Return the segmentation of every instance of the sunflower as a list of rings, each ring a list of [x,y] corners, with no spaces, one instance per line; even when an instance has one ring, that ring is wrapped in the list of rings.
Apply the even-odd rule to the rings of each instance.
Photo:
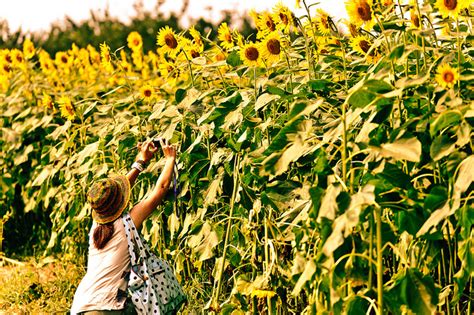
[[[469,7],[470,1],[472,0],[436,0],[435,6],[439,11],[439,12],[443,18],[452,17],[450,18],[456,19],[459,15],[460,12],[465,8]]]
[[[10,51],[12,61],[12,65],[15,67],[21,67],[23,66],[25,61],[24,57],[23,52],[18,49],[15,48]]]
[[[372,0],[348,0],[346,3],[346,9],[349,17],[352,23],[359,27],[362,26],[365,30],[370,31],[375,23],[374,12],[372,6],[373,3]]]
[[[66,96],[62,96],[58,101],[61,113],[61,116],[64,117],[69,120],[73,120],[75,117],[75,111],[74,107],[70,98]]]
[[[203,50],[203,46],[199,46],[192,41],[187,38],[183,38],[182,41],[182,46],[187,58],[192,59],[199,57],[200,57]]]
[[[346,26],[349,31],[351,37],[357,37],[359,33],[358,27],[353,23],[349,20],[344,20],[343,22]]]
[[[195,29],[194,25],[189,31],[190,34],[193,39],[194,44],[199,47],[202,53],[204,47],[204,43],[203,43],[201,35],[199,31]]]
[[[360,54],[365,56],[368,52],[372,44],[370,40],[367,37],[359,35],[351,39],[350,44],[353,50]]]
[[[138,32],[134,31],[128,35],[127,40],[128,46],[132,51],[136,51],[142,49],[143,42],[142,39],[141,35]]]
[[[46,108],[51,109],[51,110],[54,109],[54,103],[52,97],[48,94],[44,92],[43,93],[43,98],[41,100],[41,105]]]
[[[140,95],[143,99],[147,101],[151,100],[154,96],[154,90],[152,86],[148,84],[146,84],[140,88]]]
[[[255,43],[246,43],[248,44],[244,44],[240,51],[240,58],[243,62],[246,65],[250,67],[253,66],[258,66],[261,64],[262,58],[262,53],[260,50],[260,46]]]
[[[273,20],[276,24],[277,29],[287,34],[289,34],[289,33],[292,28],[294,24],[294,21],[293,14],[289,9],[289,8],[284,5],[280,2],[274,7],[273,11],[273,15],[272,16]]]
[[[41,70],[46,74],[48,74],[54,71],[55,69],[54,63],[50,57],[49,53],[43,50],[42,49],[39,54],[39,59]]]
[[[111,61],[110,49],[108,45],[104,42],[105,43],[100,44],[100,48],[101,64],[107,71],[111,72],[113,71],[113,67]]]
[[[218,31],[218,40],[222,41],[221,42],[220,45],[225,49],[230,49],[234,47],[235,46],[231,31],[227,24],[227,23],[224,22],[219,26]]]
[[[168,53],[174,56],[176,56],[180,49],[180,40],[179,36],[175,34],[174,30],[169,27],[170,26],[165,26],[159,30],[157,37],[157,45],[161,47],[163,53]]]
[[[372,43],[367,37],[358,35],[360,36],[355,37],[351,39],[350,44],[353,50],[364,56],[367,60],[368,63],[373,63],[377,62],[380,58],[381,56],[380,52],[378,48],[375,48],[371,49]]]
[[[34,56],[35,52],[35,48],[33,43],[32,42],[28,37],[23,43],[23,53],[26,60],[30,59]]]
[[[8,76],[1,74],[1,70],[0,72],[0,91],[7,91],[9,87],[9,81]]]
[[[321,9],[317,9],[316,25],[319,32],[323,35],[330,35],[331,33],[330,18],[328,14],[323,10]]]
[[[267,11],[265,11],[258,15],[257,26],[259,33],[257,34],[257,38],[260,38],[259,39],[264,37],[270,33],[275,31],[276,29],[276,25],[271,13]]]
[[[253,291],[252,289],[251,296],[254,297],[261,298],[265,298],[269,297],[271,298],[277,294],[275,293],[277,292],[273,291],[258,289],[254,289]]]
[[[277,32],[272,32],[262,41],[260,45],[262,56],[262,58],[266,61],[267,65],[271,65],[279,61],[283,52],[281,38]]]
[[[459,79],[459,74],[456,68],[452,68],[449,64],[445,63],[437,67],[437,73],[435,78],[438,84],[444,88],[447,89],[451,88],[456,84]]]
[[[414,28],[420,29],[421,27],[421,25],[418,13],[417,12],[415,9],[411,9],[410,12],[410,19]]]

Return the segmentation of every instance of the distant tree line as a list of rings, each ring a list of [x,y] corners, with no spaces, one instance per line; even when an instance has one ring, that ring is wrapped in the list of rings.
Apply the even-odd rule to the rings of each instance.
[[[166,15],[159,11],[165,0],[158,0],[153,12],[144,9],[142,2],[138,0],[134,3],[135,14],[130,18],[130,22],[126,23],[111,15],[107,8],[103,14],[96,14],[91,10],[89,19],[77,22],[66,16],[63,21],[54,23],[49,31],[42,31],[31,33],[26,33],[20,29],[11,31],[6,20],[0,20],[0,48],[10,48],[20,47],[27,36],[32,40],[36,47],[40,47],[53,55],[57,52],[70,49],[73,43],[80,47],[85,47],[89,44],[97,48],[105,41],[113,50],[126,45],[128,34],[133,31],[139,32],[143,39],[143,45],[144,51],[156,49],[156,36],[159,29],[167,25],[178,32],[184,30],[180,22],[187,12],[189,1],[184,1],[181,13]],[[252,37],[255,31],[247,14],[235,11],[224,11],[222,20],[214,23],[207,21],[202,17],[192,22],[195,27],[204,36],[208,35],[211,40],[217,36],[217,28],[222,22],[226,22],[231,26],[238,16],[239,31],[246,37]]]

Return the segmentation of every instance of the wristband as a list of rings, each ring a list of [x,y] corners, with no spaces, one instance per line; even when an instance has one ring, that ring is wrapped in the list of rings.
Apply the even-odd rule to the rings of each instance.
[[[145,167],[145,165],[140,162],[142,161],[137,161],[133,163],[131,167],[136,169],[140,172],[144,171]]]

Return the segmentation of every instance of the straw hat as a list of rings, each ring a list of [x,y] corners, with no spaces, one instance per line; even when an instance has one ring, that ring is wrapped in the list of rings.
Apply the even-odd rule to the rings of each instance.
[[[122,213],[128,204],[130,197],[130,184],[127,177],[123,175],[114,175],[104,179],[103,179],[93,184],[87,194],[87,200],[91,205],[93,210],[92,212],[92,216],[95,221],[100,224],[104,224],[115,221]]]

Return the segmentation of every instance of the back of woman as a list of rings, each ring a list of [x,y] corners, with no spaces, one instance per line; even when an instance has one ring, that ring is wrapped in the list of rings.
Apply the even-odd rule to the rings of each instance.
[[[94,243],[92,236],[98,225],[94,222],[91,229],[89,240],[89,254],[87,268],[87,272],[77,289],[71,310],[71,314],[75,314],[84,311],[93,309],[98,310],[122,309],[125,307],[127,282],[124,276],[129,269],[130,259],[126,237],[122,220],[118,219],[113,222],[114,231],[111,238],[102,249],[97,249]]]

